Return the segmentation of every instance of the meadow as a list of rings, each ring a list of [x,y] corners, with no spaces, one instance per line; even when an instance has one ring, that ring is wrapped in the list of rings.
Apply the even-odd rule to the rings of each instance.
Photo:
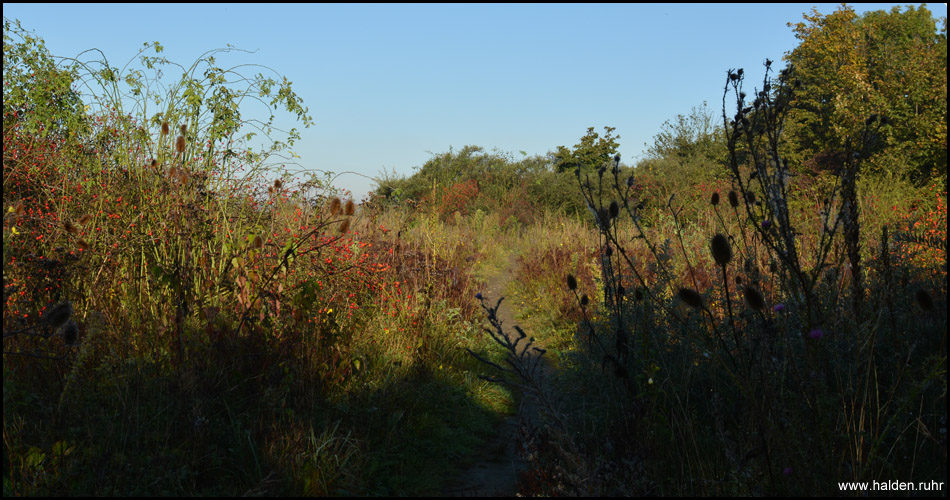
[[[242,117],[236,103],[249,95],[310,121],[288,82],[217,68],[211,51],[172,86],[156,86],[143,72],[122,74],[104,64],[75,60],[58,66],[36,38],[4,19],[3,276],[3,495],[437,495],[478,457],[522,398],[534,398],[543,410],[523,441],[525,468],[514,495],[839,495],[841,482],[904,481],[919,484],[946,481],[947,327],[945,76],[943,171],[911,178],[887,176],[877,168],[888,154],[894,117],[862,114],[828,168],[809,171],[788,160],[803,148],[791,119],[802,86],[793,72],[764,67],[762,80],[749,84],[742,69],[726,74],[720,124],[703,132],[704,110],[683,118],[647,162],[626,166],[615,153],[618,138],[589,129],[576,146],[529,159],[470,146],[436,155],[411,177],[382,176],[367,199],[355,200],[325,175],[286,167],[295,131],[263,151],[249,147],[248,126],[272,137],[271,121]],[[499,297],[482,294],[504,274],[505,301],[556,372],[542,383],[515,346],[499,346],[488,333],[515,327],[488,321]],[[158,56],[143,56],[145,65],[168,65]]]

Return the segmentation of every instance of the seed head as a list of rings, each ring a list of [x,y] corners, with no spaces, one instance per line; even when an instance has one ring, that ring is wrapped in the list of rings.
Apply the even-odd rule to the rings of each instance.
[[[170,131],[170,127],[168,122],[164,120],[161,126],[161,134],[164,135],[168,135]]]
[[[573,291],[577,289],[577,281],[575,277],[571,274],[568,274],[567,279],[566,278],[568,288]]]
[[[643,294],[641,290],[640,289],[636,289],[634,293],[635,300],[639,302],[640,300],[641,302],[643,298]]]
[[[185,147],[185,139],[183,135],[180,135],[176,140],[176,149],[177,153],[182,154],[184,153]]]
[[[262,248],[263,244],[263,240],[261,236],[260,235],[256,235],[252,241],[252,248],[257,249],[258,249]]]
[[[65,344],[71,346],[75,344],[78,337],[79,330],[78,326],[74,320],[69,320],[63,329],[62,333],[64,340]]]
[[[727,237],[718,232],[712,239],[710,245],[711,252],[717,264],[721,266],[726,266],[732,258],[733,255],[732,250]]]
[[[275,190],[280,190],[282,187],[282,182],[280,179],[276,179],[274,183],[274,186]]]
[[[679,289],[678,294],[679,298],[685,303],[689,306],[695,309],[699,309],[703,306],[703,302],[702,297],[699,293],[692,289],[683,287]]]
[[[70,221],[66,220],[68,221],[64,221],[63,225],[65,230],[70,233],[75,235],[79,233],[79,230],[77,226]]]
[[[729,203],[732,208],[735,208],[739,206],[738,196],[735,191],[731,190],[730,190],[728,194],[728,197]]]
[[[610,205],[609,206],[609,211],[608,211],[610,218],[616,218],[619,214],[619,205],[616,201],[612,201]]]
[[[186,124],[182,124],[181,123],[180,128],[181,135],[185,135],[187,131],[187,126]]]
[[[580,302],[582,307],[586,307],[588,305],[589,301],[589,299],[587,295],[585,294],[583,294]]]
[[[759,291],[749,285],[744,288],[744,297],[747,305],[751,308],[758,311],[764,309],[765,305],[764,299],[762,295]]]
[[[720,196],[718,192],[714,192],[711,197],[710,201],[711,205],[716,206],[719,204],[720,200]]]
[[[824,331],[819,328],[817,328],[812,330],[811,330],[808,335],[810,339],[818,340],[824,337]]]
[[[352,199],[348,199],[345,205],[344,211],[344,215],[350,216],[354,214],[355,210],[355,204]]]
[[[918,289],[915,293],[915,298],[918,305],[922,310],[927,311],[933,311],[935,308],[934,301],[932,297],[926,290],[922,289]]]
[[[339,230],[341,234],[345,234],[349,229],[350,225],[350,221],[353,219],[344,219],[341,224]]]
[[[335,216],[339,214],[341,209],[342,203],[339,197],[334,197],[330,203],[330,210],[331,216]]]
[[[150,166],[152,169],[156,169],[158,166],[158,162],[156,159],[152,159],[150,162]]]
[[[46,320],[51,327],[55,329],[58,329],[64,325],[73,315],[73,307],[70,301],[65,301],[54,306],[46,316]]]

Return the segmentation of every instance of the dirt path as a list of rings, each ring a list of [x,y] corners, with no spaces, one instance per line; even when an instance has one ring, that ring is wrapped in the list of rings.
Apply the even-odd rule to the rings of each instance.
[[[446,496],[515,496],[518,492],[518,475],[527,468],[516,448],[522,444],[521,429],[525,422],[537,423],[538,419],[537,405],[532,399],[518,394],[519,412],[515,415],[506,417],[496,430],[494,437],[484,444],[481,452],[476,456],[476,462],[463,471],[455,482],[449,485],[444,492]],[[490,279],[482,293],[487,304],[495,304],[500,297],[507,297],[506,288],[514,278],[514,273],[517,263],[517,255],[513,253],[508,256],[507,266],[496,276]],[[517,335],[514,329],[516,323],[511,301],[506,298],[500,305],[497,315],[507,335]],[[547,375],[552,370],[548,364],[543,362],[541,367]]]
[[[445,489],[444,493],[449,496],[514,496],[518,491],[517,482],[519,473],[526,468],[516,449],[517,444],[521,442],[519,421],[525,412],[525,405],[520,405],[521,409],[517,415],[506,417],[496,430],[494,437],[484,444],[481,452],[476,456],[476,462],[461,473],[456,481]],[[496,276],[490,279],[482,294],[488,303],[494,304],[500,297],[507,295],[505,291],[508,284],[513,278],[517,256],[513,253],[509,256],[506,268]],[[496,316],[501,320],[506,333],[515,332],[513,328],[516,323],[510,301],[506,299],[501,305]]]

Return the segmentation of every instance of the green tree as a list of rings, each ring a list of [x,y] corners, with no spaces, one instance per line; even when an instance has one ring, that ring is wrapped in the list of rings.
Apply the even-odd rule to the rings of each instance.
[[[859,17],[851,7],[845,5],[826,16],[814,10],[798,23],[789,23],[801,44],[785,57],[801,86],[792,105],[789,127],[805,164],[817,172],[836,167],[849,139],[857,139],[872,113],[887,118],[888,126],[883,128],[879,151],[867,164],[870,171],[910,178],[920,183],[935,176],[946,176],[947,68],[946,18],[939,31],[930,11],[923,7],[869,12]]]
[[[583,172],[598,168],[612,161],[617,152],[619,135],[613,136],[614,127],[604,126],[605,134],[601,137],[594,131],[594,127],[589,127],[579,143],[570,150],[563,146],[558,146],[553,155],[556,172],[572,171],[579,168]]]

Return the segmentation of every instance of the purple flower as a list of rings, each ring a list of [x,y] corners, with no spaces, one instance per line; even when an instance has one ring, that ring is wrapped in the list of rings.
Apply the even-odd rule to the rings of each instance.
[[[789,476],[791,475],[793,471],[792,467],[785,467],[783,471],[783,473],[785,476]]]
[[[823,330],[822,330],[818,328],[812,330],[808,333],[809,338],[817,340],[823,338],[824,334]]]
[[[778,304],[777,304],[773,307],[773,311],[777,313],[781,313],[785,308],[784,304],[780,303]]]
[[[765,230],[769,229],[771,225],[771,221],[768,219],[764,219],[761,224],[763,229],[765,229]]]
[[[479,291],[479,293],[476,293],[475,298],[479,300],[482,300],[482,295]]]

